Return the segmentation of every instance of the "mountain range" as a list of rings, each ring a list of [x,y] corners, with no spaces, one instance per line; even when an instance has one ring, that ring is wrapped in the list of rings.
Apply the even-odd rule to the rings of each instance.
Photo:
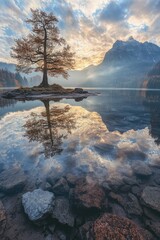
[[[56,78],[50,78],[50,83],[56,82],[61,84],[65,86],[90,87],[118,87],[127,88],[131,87],[135,88],[143,86],[144,79],[148,78],[148,74],[151,70],[160,60],[160,47],[152,43],[148,42],[143,43],[136,40],[132,37],[131,37],[126,41],[117,40],[112,47],[105,55],[103,61],[99,65],[95,66],[92,65],[82,70],[78,70],[70,71],[69,74],[70,76],[68,80],[64,80],[62,77]],[[42,77],[32,74],[31,79],[31,85],[36,85],[40,83]],[[8,70],[15,70],[15,67],[12,63],[6,66]],[[5,63],[0,63],[0,68],[5,66]]]

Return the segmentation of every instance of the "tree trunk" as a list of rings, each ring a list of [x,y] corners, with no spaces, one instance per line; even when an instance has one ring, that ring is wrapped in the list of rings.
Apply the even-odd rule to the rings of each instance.
[[[43,79],[40,85],[38,86],[43,87],[49,87],[48,81],[47,70],[48,69],[44,69],[43,72]]]
[[[40,87],[49,87],[48,81],[47,70],[47,31],[45,27],[44,28],[44,34],[45,32],[44,41],[44,62],[43,75],[43,79],[40,85]]]

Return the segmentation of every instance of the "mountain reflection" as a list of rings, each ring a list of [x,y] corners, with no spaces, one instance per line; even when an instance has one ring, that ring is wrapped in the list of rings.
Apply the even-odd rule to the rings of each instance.
[[[150,113],[150,132],[151,136],[155,139],[155,143],[159,145],[160,143],[160,92],[158,91],[147,91],[146,94],[146,104],[149,109]]]
[[[54,156],[55,154],[59,154],[63,151],[62,144],[64,139],[66,139],[68,134],[71,134],[72,129],[75,128],[75,121],[74,116],[73,114],[69,112],[71,106],[67,105],[63,107],[53,106],[50,110],[50,107],[49,100],[43,100],[42,103],[43,101],[46,110],[39,113],[31,113],[28,120],[27,121],[24,125],[25,129],[26,129],[25,136],[28,137],[29,141],[36,141],[43,144],[45,157],[48,158]]]

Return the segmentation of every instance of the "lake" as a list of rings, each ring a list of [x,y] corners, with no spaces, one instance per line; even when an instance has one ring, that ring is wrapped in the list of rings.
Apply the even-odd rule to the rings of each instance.
[[[155,207],[151,197],[141,193],[149,186],[154,193],[157,192],[157,196],[160,196],[160,108],[160,91],[135,89],[89,89],[90,92],[98,92],[98,96],[91,96],[84,99],[72,100],[61,99],[49,100],[43,99],[43,101],[38,100],[22,102],[14,100],[0,98],[0,172],[1,170],[0,179],[3,182],[8,170],[8,179],[14,172],[14,179],[19,178],[19,171],[27,176],[23,190],[19,190],[15,185],[13,189],[3,189],[0,182],[0,196],[8,212],[9,216],[13,215],[13,208],[16,215],[12,228],[15,232],[19,223],[21,231],[24,226],[19,219],[23,217],[23,210],[16,210],[22,213],[16,213],[14,204],[20,204],[16,197],[21,198],[22,193],[39,188],[46,190],[55,189],[55,194],[71,199],[69,194],[63,189],[62,194],[59,194],[64,186],[61,182],[56,189],[54,185],[63,178],[72,189],[76,188],[77,180],[85,179],[85,184],[99,186],[105,194],[106,198],[108,202],[106,207],[103,200],[103,207],[95,205],[92,197],[93,193],[90,193],[91,200],[91,204],[87,202],[87,207],[82,199],[77,198],[73,197],[80,202],[79,208],[91,208],[96,216],[103,212],[112,213],[125,216],[131,219],[143,228],[147,229],[154,239],[158,239],[158,225],[156,225],[159,220],[160,202]],[[24,233],[23,240],[30,236],[34,239],[42,233],[33,227],[31,233]],[[10,218],[7,227],[8,231],[5,236],[9,236],[16,233],[9,230],[12,222]],[[63,233],[71,239],[69,230],[63,229]],[[27,220],[24,220],[28,230],[29,228]],[[100,213],[96,211],[94,209],[100,209]],[[123,201],[119,200],[121,197]]]

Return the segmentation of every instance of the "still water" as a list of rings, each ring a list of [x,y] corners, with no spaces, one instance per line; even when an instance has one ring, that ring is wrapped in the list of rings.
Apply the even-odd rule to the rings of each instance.
[[[151,166],[158,166],[160,163],[160,96],[160,91],[125,90],[95,89],[90,91],[101,93],[97,96],[92,96],[85,99],[71,100],[56,100],[30,101],[22,102],[11,100],[0,99],[0,163],[6,169],[13,167],[19,167],[28,174],[31,182],[41,181],[52,171],[58,176],[63,176],[68,173],[78,175],[92,173],[99,182],[116,177],[120,178],[126,175],[132,175],[132,163],[138,160],[145,162]]]

